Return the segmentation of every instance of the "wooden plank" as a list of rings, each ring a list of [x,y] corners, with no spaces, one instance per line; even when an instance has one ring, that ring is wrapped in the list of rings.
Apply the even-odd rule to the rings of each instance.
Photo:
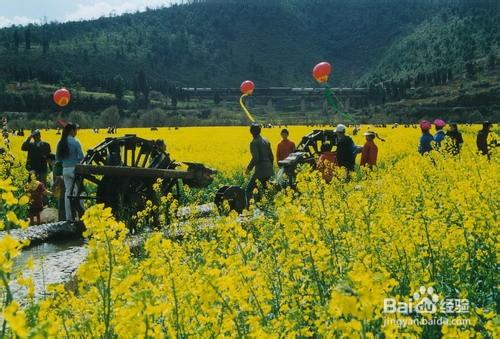
[[[195,171],[188,171],[164,169],[157,169],[143,168],[120,166],[101,166],[77,164],[75,167],[75,174],[90,175],[112,175],[118,177],[125,177],[148,178],[152,179],[159,178],[167,178],[190,179],[195,178]]]

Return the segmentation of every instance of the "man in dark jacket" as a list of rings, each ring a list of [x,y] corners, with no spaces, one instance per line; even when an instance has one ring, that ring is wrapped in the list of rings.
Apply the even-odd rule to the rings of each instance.
[[[273,156],[270,143],[269,141],[260,135],[261,131],[260,125],[253,123],[250,128],[250,132],[253,137],[253,139],[250,144],[250,149],[252,158],[246,169],[247,176],[255,167],[255,170],[246,188],[247,205],[249,203],[253,195],[253,191],[256,187],[256,181],[259,180],[263,187],[267,187],[267,183],[274,173],[273,166]]]
[[[337,135],[337,150],[336,152],[338,165],[347,169],[347,171],[354,171],[355,161],[355,146],[353,141],[350,137],[345,134],[346,129],[345,125],[340,124],[336,127],[335,131]]]
[[[447,135],[448,139],[447,146],[447,150],[450,154],[455,155],[455,156],[459,154],[463,143],[464,143],[463,138],[461,133],[459,132],[457,123],[450,123],[450,128],[446,135]]]
[[[27,160],[26,167],[28,171],[33,171],[36,173],[37,179],[41,182],[46,186],[47,182],[46,180],[47,178],[48,167],[47,166],[49,159],[51,151],[50,145],[48,143],[41,140],[41,132],[37,129],[35,129],[28,138],[22,145],[21,150],[27,152]]]
[[[496,141],[494,140],[488,142],[488,139],[492,124],[488,121],[484,121],[486,122],[483,122],[483,129],[478,132],[476,140],[477,147],[480,154],[485,155],[489,158],[490,158],[492,150],[492,148],[496,146]]]

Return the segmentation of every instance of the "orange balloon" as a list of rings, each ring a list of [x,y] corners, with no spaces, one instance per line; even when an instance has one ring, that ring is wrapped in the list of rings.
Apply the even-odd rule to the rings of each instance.
[[[240,85],[240,89],[243,94],[245,94],[252,95],[255,88],[255,84],[251,81],[249,80],[247,80],[241,83],[243,84]]]
[[[332,71],[332,66],[327,62],[321,62],[316,65],[313,69],[313,77],[320,83],[326,83]]]
[[[56,90],[53,95],[53,99],[56,104],[57,105],[63,107],[69,104],[71,96],[70,92],[66,88],[62,88],[57,90]]]

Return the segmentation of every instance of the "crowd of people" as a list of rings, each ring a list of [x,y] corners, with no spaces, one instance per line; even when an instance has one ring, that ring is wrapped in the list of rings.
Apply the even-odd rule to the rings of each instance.
[[[41,131],[37,129],[32,131],[20,148],[27,153],[26,167],[29,172],[28,189],[31,193],[29,216],[32,224],[40,224],[40,214],[49,195],[58,198],[59,220],[72,220],[72,211],[70,201],[75,173],[75,167],[84,157],[81,144],[76,138],[78,126],[72,123],[67,123],[62,130],[60,139],[53,154],[50,144],[42,140]],[[325,141],[321,146],[320,153],[316,163],[316,168],[326,182],[330,182],[334,177],[336,168],[344,168],[349,181],[349,173],[355,170],[357,154],[361,154],[360,166],[372,169],[377,165],[378,147],[374,140],[386,141],[373,131],[364,132],[365,140],[364,146],[357,146],[351,137],[346,133],[347,127],[342,124],[338,124],[334,131],[336,135],[336,145]],[[274,175],[274,164],[275,160],[270,142],[261,135],[261,125],[253,123],[250,127],[250,132],[253,138],[250,144],[251,159],[246,169],[246,174],[250,176],[246,189],[247,201],[251,201],[255,189],[258,183],[265,189]],[[464,141],[456,123],[450,123],[447,131],[445,131],[446,123],[442,119],[437,119],[432,122],[425,120],[419,123],[422,134],[419,141],[418,152],[423,155],[433,150],[444,152],[456,156],[460,154]],[[496,140],[489,140],[492,123],[485,121],[481,129],[477,134],[476,141],[478,152],[490,158],[493,147],[496,147]],[[281,130],[281,139],[276,148],[276,164],[280,167],[280,162],[296,151],[296,144],[291,140],[289,131],[285,128]],[[52,172],[52,190],[48,189],[48,175]],[[355,134],[361,129],[355,125]],[[430,133],[434,125],[435,130],[434,134]],[[165,148],[164,143],[160,147]]]
[[[377,165],[378,147],[375,143],[375,138],[385,142],[375,131],[364,132],[365,140],[364,146],[357,146],[350,136],[346,134],[347,126],[338,123],[334,131],[337,137],[336,145],[325,142],[321,145],[320,154],[316,164],[316,169],[321,173],[324,180],[329,183],[335,174],[335,168],[344,168],[346,172],[346,180],[350,178],[349,173],[355,171],[356,155],[361,154],[360,166],[372,169]],[[247,202],[254,198],[253,193],[259,181],[264,190],[274,174],[273,165],[274,160],[270,142],[265,138],[261,136],[261,126],[255,123],[250,126],[250,132],[254,139],[250,142],[251,160],[246,170],[247,176],[255,168],[246,188]],[[457,123],[449,123],[449,129],[445,132],[446,122],[441,119],[437,119],[432,123],[426,120],[419,122],[422,133],[418,147],[418,152],[423,155],[433,150],[445,152],[454,156],[459,155],[464,141]],[[476,137],[476,144],[479,153],[490,158],[493,148],[497,146],[496,140],[489,140],[492,125],[490,121],[485,121]],[[278,165],[297,149],[295,143],[289,139],[289,133],[288,129],[282,129],[281,134],[282,141],[277,145],[276,160]],[[354,124],[353,135],[357,134],[360,130],[360,126]],[[435,134],[430,134],[433,124],[435,128]],[[392,129],[397,128],[399,124],[393,124]],[[376,127],[387,127],[384,125],[376,125]],[[405,125],[407,129],[411,125]],[[336,146],[336,151],[332,150]]]
[[[440,119],[436,119],[433,124],[425,119],[420,124],[420,128],[422,132],[418,148],[418,152],[423,155],[433,150],[447,153],[455,156],[460,154],[464,141],[461,132],[459,131],[457,123],[449,123],[449,131],[445,131],[446,122]],[[490,158],[492,151],[497,145],[496,140],[495,139],[489,140],[492,124],[491,122],[485,121],[482,125],[482,129],[477,133],[476,140],[477,149],[479,153]],[[435,131],[434,135],[430,132],[434,123]]]
[[[83,151],[80,143],[76,138],[78,126],[72,123],[67,123],[62,130],[61,137],[57,144],[55,155],[51,151],[50,144],[42,140],[41,132],[37,129],[32,131],[28,138],[23,143],[21,149],[27,153],[26,167],[29,172],[28,189],[31,193],[29,216],[31,224],[36,224],[40,223],[40,215],[46,200],[46,196],[53,195],[58,198],[59,220],[72,220],[72,214],[70,200],[74,177],[75,165],[83,159]],[[49,168],[53,174],[52,183],[52,192],[47,189]]]
[[[317,169],[321,172],[325,181],[330,182],[333,178],[335,167],[341,167],[345,168],[347,173],[351,172],[355,170],[356,155],[361,153],[361,166],[366,166],[372,168],[377,165],[378,148],[374,141],[376,137],[382,140],[375,132],[371,131],[364,133],[366,140],[365,144],[361,147],[356,145],[350,136],[346,134],[347,127],[342,124],[338,124],[335,129],[337,140],[336,145],[331,144],[330,142],[325,142],[321,145],[320,154],[316,164]],[[270,142],[265,138],[261,136],[261,126],[255,123],[250,126],[250,132],[253,138],[250,144],[251,159],[246,169],[246,174],[249,175],[253,169],[255,169],[246,187],[246,195],[248,203],[254,197],[253,194],[258,182],[265,189],[274,173],[273,164],[274,158]],[[281,142],[277,145],[276,154],[276,160],[278,167],[282,166],[280,162],[287,158],[290,154],[296,151],[296,146],[294,142],[289,139],[289,131],[286,129],[281,129]],[[332,152],[334,145],[337,149]]]

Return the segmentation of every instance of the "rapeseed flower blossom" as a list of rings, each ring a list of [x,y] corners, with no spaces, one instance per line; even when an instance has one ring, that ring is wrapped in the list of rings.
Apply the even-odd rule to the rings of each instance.
[[[134,256],[127,244],[128,228],[113,217],[112,211],[99,204],[89,208],[84,217],[88,257],[76,272],[77,287],[73,290],[57,285],[50,288],[49,297],[39,302],[35,313],[36,325],[23,321],[23,311],[14,301],[2,308],[9,330],[19,336],[116,337],[295,337],[299,336],[360,337],[498,337],[499,319],[496,308],[499,233],[497,215],[500,206],[498,186],[498,154],[489,160],[474,153],[473,128],[463,128],[466,143],[459,158],[435,152],[421,157],[416,151],[418,130],[399,128],[378,131],[388,142],[379,146],[379,166],[373,170],[361,169],[352,174],[350,182],[345,180],[345,173],[335,173],[328,185],[321,174],[304,168],[297,178],[297,190],[287,189],[272,193],[240,217],[233,213],[201,219],[177,220],[175,212],[181,204],[171,195],[160,197],[158,207],[150,204],[135,216],[144,233],[144,250]],[[158,133],[136,129],[135,134],[152,138],[165,137],[168,149],[176,159],[200,161],[218,169],[227,180],[241,181],[241,169],[248,158],[248,131],[244,128],[210,128],[215,144],[202,143],[201,128],[182,128],[178,130],[161,129]],[[451,298],[468,299],[468,313],[444,315],[451,320],[468,320],[460,325],[447,324],[432,326],[414,323],[415,319],[433,320],[433,315],[384,312],[384,302],[388,297],[402,303],[408,302],[422,286],[432,287],[438,299]],[[10,273],[13,259],[21,249],[12,240],[3,238],[0,244],[9,255],[1,256],[0,269]],[[98,136],[84,131],[78,136],[87,147],[97,143]],[[275,142],[279,136],[279,129],[264,130],[265,135]],[[289,129],[298,138],[310,130],[304,126]],[[161,215],[160,227],[149,227],[153,215]],[[354,141],[361,145],[362,138],[358,134]]]

